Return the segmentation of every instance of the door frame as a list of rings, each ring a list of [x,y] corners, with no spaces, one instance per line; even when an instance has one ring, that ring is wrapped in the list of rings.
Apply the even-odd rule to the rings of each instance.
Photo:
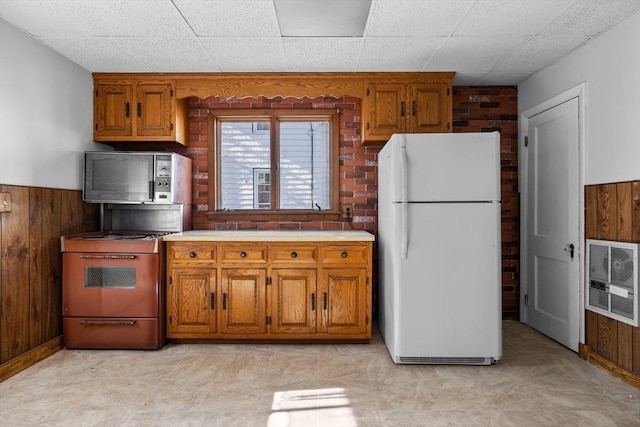
[[[527,281],[527,226],[529,219],[527,215],[527,191],[528,185],[527,178],[528,152],[525,148],[525,137],[529,132],[529,119],[537,115],[572,99],[578,98],[578,175],[579,222],[578,226],[579,236],[578,259],[580,263],[579,276],[578,302],[579,322],[579,342],[585,344],[585,302],[584,279],[585,253],[584,249],[585,236],[584,232],[585,228],[584,203],[586,121],[586,83],[582,82],[578,85],[521,113],[519,121],[520,125],[518,153],[519,165],[518,190],[520,194],[520,298],[519,304],[520,308],[520,322],[528,324],[528,314],[525,302],[525,296],[529,288]]]

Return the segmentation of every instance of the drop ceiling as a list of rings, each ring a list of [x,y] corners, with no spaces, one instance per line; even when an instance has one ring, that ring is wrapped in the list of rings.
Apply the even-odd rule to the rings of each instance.
[[[0,17],[91,72],[330,72],[399,71],[456,71],[455,85],[514,85],[608,30],[640,9],[640,0],[371,0],[362,35],[347,36],[337,30],[295,36],[279,19],[275,0],[0,0]],[[321,8],[310,4],[306,10],[329,27],[335,22],[344,21],[344,11],[339,3],[358,0],[296,0],[302,2],[321,3]],[[307,24],[294,27],[307,28]]]

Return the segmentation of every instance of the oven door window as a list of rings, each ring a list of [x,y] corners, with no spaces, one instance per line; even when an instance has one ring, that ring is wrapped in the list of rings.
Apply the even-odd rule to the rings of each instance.
[[[136,286],[136,271],[135,267],[99,266],[85,266],[84,288],[107,288],[111,289],[115,288],[128,289],[134,289]]]

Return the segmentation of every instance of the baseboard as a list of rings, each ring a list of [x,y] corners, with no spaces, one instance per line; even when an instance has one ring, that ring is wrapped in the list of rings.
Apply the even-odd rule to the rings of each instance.
[[[588,345],[580,343],[579,346],[579,356],[590,363],[604,369],[614,376],[619,378],[633,386],[640,389],[640,376],[621,367],[600,355],[591,351],[591,349]]]
[[[0,382],[5,380],[52,355],[62,349],[62,336],[59,336],[31,350],[4,363],[0,364]]]

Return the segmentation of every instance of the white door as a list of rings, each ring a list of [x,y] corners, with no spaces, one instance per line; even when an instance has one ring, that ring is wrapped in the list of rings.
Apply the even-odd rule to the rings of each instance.
[[[525,306],[527,321],[529,325],[574,351],[578,350],[580,323],[580,302],[579,298],[580,270],[579,248],[580,244],[579,154],[579,109],[578,98],[574,98],[529,118],[527,130],[528,147],[524,148],[526,160],[526,185],[523,196],[526,200],[526,249],[526,289]]]

